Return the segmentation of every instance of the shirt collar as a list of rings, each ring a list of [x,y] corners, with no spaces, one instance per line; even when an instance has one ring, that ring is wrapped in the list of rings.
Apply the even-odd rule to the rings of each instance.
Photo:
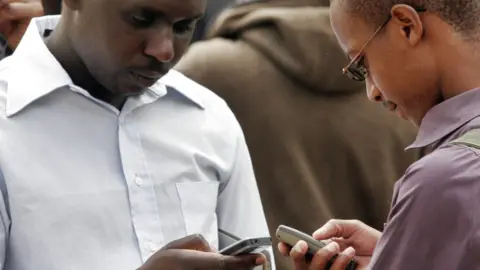
[[[415,142],[406,149],[421,148],[430,145],[440,140],[478,116],[480,116],[480,88],[474,89],[453,97],[437,105],[428,111],[421,123]]]
[[[164,76],[159,80],[170,90],[173,90],[179,93],[186,98],[193,102],[202,109],[205,109],[205,103],[204,96],[206,92],[209,92],[209,90],[192,80],[187,77],[178,71],[173,69]]]
[[[22,39],[9,62],[7,81],[8,85],[6,111],[7,116],[14,115],[35,100],[61,87],[72,84],[72,81],[66,72],[47,48],[44,42],[41,33],[47,28],[55,25],[58,18],[54,17],[33,18]]]
[[[47,30],[54,29],[60,20],[59,14],[54,16],[46,16],[32,19],[21,41],[12,56],[8,64],[6,80],[8,89],[7,94],[6,115],[9,117],[17,113],[34,101],[60,88],[67,86],[71,87],[74,86],[70,77],[46,46],[43,39],[43,34]],[[167,92],[166,86],[160,81],[148,88],[157,96],[160,97],[164,96]]]

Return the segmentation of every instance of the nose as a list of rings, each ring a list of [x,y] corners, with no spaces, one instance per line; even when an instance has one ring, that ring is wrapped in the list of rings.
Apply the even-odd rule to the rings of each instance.
[[[171,27],[164,26],[162,29],[152,29],[152,33],[147,40],[144,52],[147,55],[153,57],[160,62],[164,63],[172,61],[174,58],[174,36],[173,31]]]
[[[372,79],[367,78],[366,81],[366,90],[368,98],[373,102],[383,102],[384,100],[384,99],[381,93],[374,83],[370,80]]]

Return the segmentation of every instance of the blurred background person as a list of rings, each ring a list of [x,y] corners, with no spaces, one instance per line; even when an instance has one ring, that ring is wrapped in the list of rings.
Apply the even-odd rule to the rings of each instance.
[[[61,0],[12,0],[10,1],[5,1],[0,4],[0,60],[12,54],[23,36],[32,18],[47,15],[56,15],[61,13]],[[48,36],[49,32],[46,33]]]
[[[31,18],[41,16],[44,14],[42,3],[40,0],[13,0],[9,1],[0,1],[0,60],[10,55],[17,46],[24,34],[31,19]]]
[[[244,131],[251,154],[264,207],[272,236],[279,224],[285,224],[310,233],[331,218],[359,219],[378,229],[382,229],[387,216],[394,183],[411,163],[419,157],[419,152],[403,152],[404,148],[415,139],[416,130],[410,123],[400,120],[393,114],[385,111],[382,107],[371,102],[364,96],[365,85],[351,81],[339,72],[347,59],[338,46],[332,31],[329,19],[328,0],[282,0],[260,1],[245,1],[223,12],[212,26],[207,40],[193,44],[176,69],[213,91],[225,100],[236,115]],[[290,261],[277,255],[277,268],[289,269]]]
[[[226,9],[236,2],[233,0],[208,0],[207,8],[204,16],[199,20],[197,24],[192,38],[191,43],[202,40],[205,38],[206,31],[210,26],[212,22],[214,22],[218,15],[225,9]]]
[[[60,0],[41,0],[43,5],[44,11],[46,15],[54,15],[59,14],[61,13],[62,1]]]

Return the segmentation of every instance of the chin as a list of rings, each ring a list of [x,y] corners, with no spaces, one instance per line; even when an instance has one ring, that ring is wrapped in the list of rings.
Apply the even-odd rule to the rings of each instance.
[[[142,94],[148,90],[148,88],[140,87],[131,87],[125,86],[127,87],[122,87],[117,89],[116,93],[120,95],[128,97],[131,96],[137,96]]]
[[[140,95],[146,91],[148,90],[148,88],[152,85],[146,84],[141,84],[137,83],[134,81],[127,81],[125,80],[117,83],[117,87],[115,87],[115,92],[120,95],[125,96],[135,96]]]

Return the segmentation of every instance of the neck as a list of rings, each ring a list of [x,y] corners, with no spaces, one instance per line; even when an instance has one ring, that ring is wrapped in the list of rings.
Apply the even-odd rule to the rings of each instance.
[[[74,48],[70,39],[67,33],[67,30],[64,24],[61,20],[55,30],[46,41],[46,46],[69,75],[74,84],[86,90],[93,97],[108,103],[119,109],[121,108],[126,100],[127,97],[116,95],[98,83],[88,70],[88,69]]]
[[[440,70],[442,79],[440,83],[444,99],[447,99],[473,89],[480,87],[480,51],[473,46],[480,46],[469,43],[457,44],[451,46],[447,45],[440,53],[443,70]],[[447,44],[450,42],[444,42]]]

